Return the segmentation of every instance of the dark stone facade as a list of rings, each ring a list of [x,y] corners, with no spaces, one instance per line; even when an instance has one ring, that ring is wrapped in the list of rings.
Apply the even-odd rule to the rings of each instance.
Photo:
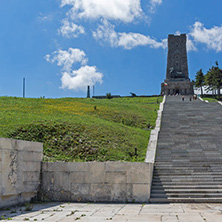
[[[187,55],[186,44],[186,34],[182,34],[180,35],[169,35],[168,38],[168,47],[167,68],[166,77],[165,81],[161,85],[161,94],[164,95],[172,95],[176,94],[187,95],[193,94],[193,86],[191,82],[190,81],[188,71]]]

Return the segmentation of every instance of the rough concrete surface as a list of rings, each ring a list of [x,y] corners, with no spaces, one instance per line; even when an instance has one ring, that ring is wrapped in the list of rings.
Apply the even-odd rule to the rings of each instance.
[[[96,162],[74,163],[66,163],[59,162],[55,163],[42,163],[42,175],[41,196],[42,200],[56,201],[93,202],[148,202],[150,194],[150,188],[151,184],[150,177],[150,173],[151,167],[149,163],[132,163],[110,162]]]
[[[96,222],[108,221],[123,222],[222,222],[222,204],[144,204],[113,204],[67,203],[60,203],[48,203],[34,204],[31,211],[25,211],[27,206],[16,207],[5,210],[0,210],[0,216],[3,221],[8,221],[7,217],[13,221],[41,221],[66,222],[73,221]]]
[[[43,146],[41,143],[31,142],[19,140],[0,138],[0,207],[4,207],[9,206],[14,204],[23,203],[29,201],[37,195],[37,191],[39,187],[40,183],[40,171],[42,158]]]

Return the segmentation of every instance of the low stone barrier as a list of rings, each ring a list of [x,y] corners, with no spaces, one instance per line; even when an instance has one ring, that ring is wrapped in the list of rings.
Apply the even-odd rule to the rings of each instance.
[[[0,208],[29,201],[37,196],[37,192],[39,188],[40,182],[40,173],[42,157],[43,148],[41,143],[23,141],[10,139],[0,138]]]
[[[149,175],[149,180],[152,185],[153,172],[155,160],[156,154],[157,145],[159,133],[161,125],[162,114],[164,106],[166,100],[166,96],[164,96],[162,103],[161,103],[158,111],[158,115],[156,120],[155,129],[154,128],[151,132],[149,141],[146,155],[145,162],[149,164],[150,168]],[[151,191],[151,187],[150,185],[149,190],[149,195]],[[150,200],[150,195],[149,198]]]
[[[42,168],[42,179],[41,194],[42,200],[58,201],[99,202],[148,202],[150,194],[150,163],[135,163],[113,162],[104,162],[66,163],[58,162],[56,163],[43,163]]]

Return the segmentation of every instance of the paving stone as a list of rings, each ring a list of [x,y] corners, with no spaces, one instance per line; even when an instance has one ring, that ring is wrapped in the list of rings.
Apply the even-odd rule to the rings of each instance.
[[[221,217],[222,217],[221,213],[215,214],[217,213],[208,213],[205,212],[201,213],[201,215],[204,221],[209,222],[221,222]]]
[[[121,221],[122,220],[134,222],[140,221],[143,222],[151,221],[152,222],[160,222],[161,220],[161,216],[159,215],[132,215],[131,216],[127,215],[118,215],[114,217],[114,220],[119,221],[119,220]]]
[[[189,214],[185,214],[187,215],[182,214],[178,214],[178,221],[181,222],[189,222],[187,221],[192,222],[204,222],[204,220],[199,213],[191,213]]]
[[[34,204],[31,212],[24,211],[25,207],[20,207],[22,206],[11,208],[10,210],[0,211],[0,216],[5,215],[5,218],[12,217],[13,221],[18,221],[23,222],[25,218],[31,221],[37,220],[38,221],[51,221],[56,222],[67,221],[65,222],[73,221],[98,222],[102,221],[135,222],[185,222],[201,222],[205,221],[214,222],[221,222],[221,216],[222,204],[148,204],[144,205],[140,204],[103,204],[71,203],[43,203],[41,204]],[[1,220],[5,222],[9,220]],[[11,213],[13,211],[17,213]]]
[[[161,219],[162,222],[178,222],[178,216],[174,215],[173,216],[163,215]]]

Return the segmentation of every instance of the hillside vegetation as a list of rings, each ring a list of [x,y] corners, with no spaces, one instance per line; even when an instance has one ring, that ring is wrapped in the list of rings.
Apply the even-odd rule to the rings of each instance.
[[[70,98],[54,99],[43,99],[8,97],[0,97],[0,137],[12,138],[33,141],[44,142],[44,161],[105,161],[109,160],[136,161],[143,161],[145,157],[150,131],[147,126],[154,127],[160,102],[162,101],[162,97],[155,97],[141,98],[137,97],[131,98],[101,99]],[[135,155],[135,148],[137,148],[137,152]]]
[[[218,101],[217,97],[216,99],[214,95],[205,95],[200,97],[204,100],[207,100],[209,102],[218,102]]]

